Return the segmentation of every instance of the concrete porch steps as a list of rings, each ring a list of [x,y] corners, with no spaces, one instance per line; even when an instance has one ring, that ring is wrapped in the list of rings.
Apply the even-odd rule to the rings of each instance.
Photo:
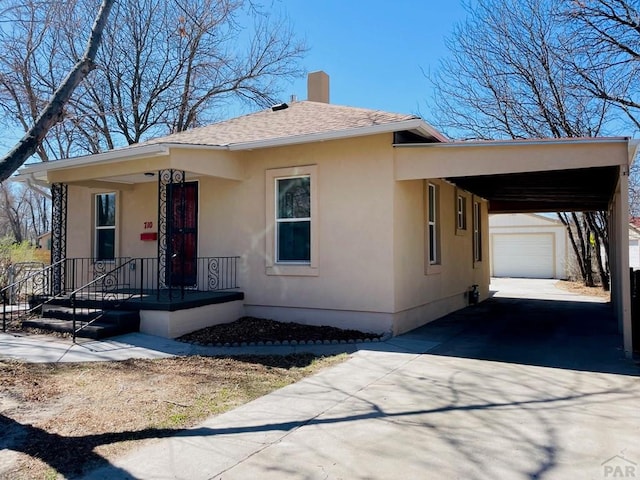
[[[140,319],[138,311],[128,310],[105,310],[94,308],[81,307],[76,309],[76,329],[87,323],[93,322],[78,332],[77,336],[95,339],[100,339],[127,333],[135,332],[139,330]],[[64,302],[57,301],[55,305],[44,305],[41,318],[30,319],[23,322],[23,326],[44,330],[65,333],[73,333],[73,309],[69,305],[59,304]]]
[[[126,291],[112,292],[106,297],[92,292],[75,297],[76,315],[76,323],[93,321],[92,325],[82,330],[78,335],[97,339],[120,334],[139,331],[168,338],[174,338],[186,333],[218,323],[223,323],[235,320],[243,316],[243,305],[244,293],[236,290],[222,291],[186,291],[183,298],[180,291],[156,291],[134,292]],[[73,310],[69,296],[59,296],[47,300],[42,307],[41,317],[23,321],[23,326],[58,332],[72,332]]]

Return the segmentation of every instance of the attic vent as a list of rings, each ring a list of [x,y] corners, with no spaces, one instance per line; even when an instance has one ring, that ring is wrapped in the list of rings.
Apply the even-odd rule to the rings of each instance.
[[[275,112],[276,111],[283,110],[288,108],[288,104],[286,103],[281,103],[279,104],[274,105],[270,108]]]

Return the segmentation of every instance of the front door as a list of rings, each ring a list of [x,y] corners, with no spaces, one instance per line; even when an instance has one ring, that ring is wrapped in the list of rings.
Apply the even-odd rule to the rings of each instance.
[[[173,184],[169,185],[170,210],[171,216],[168,220],[169,227],[170,259],[170,274],[169,285],[173,287],[179,286],[192,287],[197,285],[197,224],[198,182],[186,182],[182,184]]]

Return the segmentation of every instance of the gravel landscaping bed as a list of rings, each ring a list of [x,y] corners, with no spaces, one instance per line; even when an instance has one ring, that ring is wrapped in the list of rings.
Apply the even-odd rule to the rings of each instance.
[[[341,343],[374,342],[380,341],[382,336],[378,334],[326,326],[318,326],[295,323],[285,323],[272,320],[250,317],[243,317],[236,321],[229,323],[212,326],[178,337],[179,341],[203,345],[226,346],[300,344],[322,344]]]

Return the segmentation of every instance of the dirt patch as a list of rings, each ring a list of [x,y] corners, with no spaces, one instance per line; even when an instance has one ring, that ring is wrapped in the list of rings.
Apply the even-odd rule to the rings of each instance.
[[[195,425],[210,415],[218,414],[296,381],[321,369],[345,359],[345,355],[322,358],[307,354],[284,356],[220,358],[198,356],[153,360],[75,364],[30,364],[14,361],[0,361],[0,479],[73,478],[90,468],[100,466],[144,442],[172,435],[181,429]]]
[[[379,339],[382,335],[352,330],[346,330],[329,326],[317,326],[294,323],[286,323],[270,320],[251,317],[244,317],[236,321],[205,328],[182,336],[178,340],[186,342],[208,345],[218,345],[266,342],[303,341],[350,341]]]
[[[584,283],[561,280],[554,285],[558,288],[583,295],[592,296],[601,298],[605,300],[610,300],[610,292],[605,290],[600,286],[592,287],[588,287],[583,284]]]

